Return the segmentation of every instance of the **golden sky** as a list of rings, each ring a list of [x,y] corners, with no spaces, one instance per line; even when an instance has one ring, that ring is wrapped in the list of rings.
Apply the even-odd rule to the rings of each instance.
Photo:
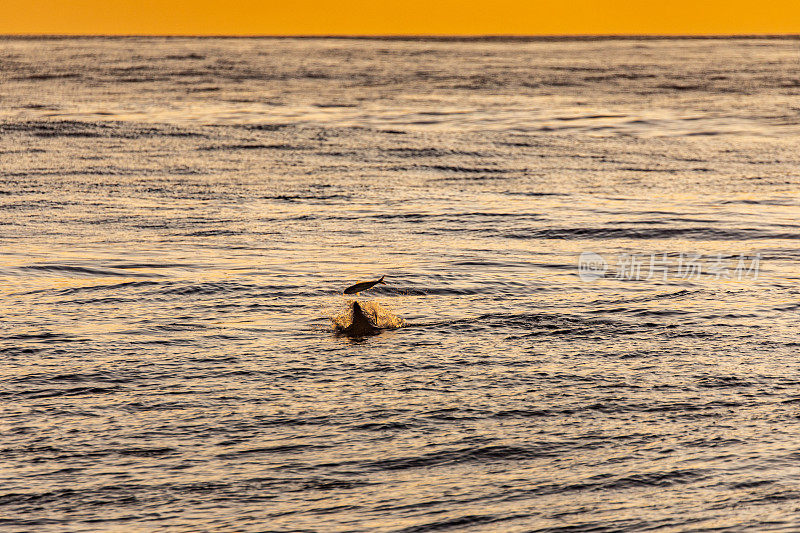
[[[1,0],[0,34],[223,34],[246,35],[331,34],[600,34],[673,34],[800,33],[800,0],[459,0],[289,0],[285,2],[261,0]]]

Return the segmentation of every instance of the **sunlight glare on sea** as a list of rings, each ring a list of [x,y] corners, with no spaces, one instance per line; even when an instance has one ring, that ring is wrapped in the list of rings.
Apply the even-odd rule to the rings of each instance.
[[[800,493],[798,311],[800,143],[796,39],[414,41],[410,40],[153,38],[0,39],[0,391],[1,527],[14,531],[571,531],[796,531]],[[361,340],[334,334],[356,298],[381,326],[401,326]],[[340,294],[349,284],[386,275],[386,283],[352,297]]]

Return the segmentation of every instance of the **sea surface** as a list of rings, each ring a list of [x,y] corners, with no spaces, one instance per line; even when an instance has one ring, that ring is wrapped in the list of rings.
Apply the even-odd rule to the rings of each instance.
[[[158,531],[391,532],[463,531],[544,532],[797,532],[800,521],[800,41],[791,39],[419,40],[159,38],[2,38],[0,42],[0,530],[20,532]],[[347,285],[385,275],[386,283],[356,296],[387,330],[363,339],[335,334],[354,297],[341,295]]]

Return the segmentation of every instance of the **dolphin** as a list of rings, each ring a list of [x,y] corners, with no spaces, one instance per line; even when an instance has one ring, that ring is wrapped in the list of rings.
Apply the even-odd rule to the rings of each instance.
[[[360,282],[349,287],[344,290],[344,294],[352,294],[360,292],[371,288],[377,284],[385,284],[384,279],[385,275],[378,280],[365,282]]]
[[[377,334],[380,332],[380,328],[376,327],[365,314],[357,301],[352,302],[352,321],[350,325],[340,330],[340,332],[348,336],[355,337],[360,337]]]

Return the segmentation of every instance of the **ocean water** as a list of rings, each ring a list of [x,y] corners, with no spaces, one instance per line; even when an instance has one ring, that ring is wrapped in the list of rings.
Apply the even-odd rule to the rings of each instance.
[[[122,38],[6,39],[0,41],[0,525],[2,531],[266,531],[740,532],[800,530],[800,107],[799,40],[783,39],[425,41],[421,40]],[[353,282],[386,275],[386,283],[356,297],[387,329],[366,339],[335,334],[353,298],[340,293]]]

